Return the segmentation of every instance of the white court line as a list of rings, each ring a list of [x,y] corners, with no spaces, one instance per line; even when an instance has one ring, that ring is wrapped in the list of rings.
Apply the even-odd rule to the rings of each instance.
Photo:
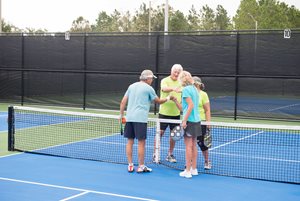
[[[27,181],[15,179],[0,177],[0,180],[16,182],[28,184],[42,186],[56,188],[64,189],[68,190],[79,191],[89,193],[99,194],[104,195],[112,196],[126,198],[138,200],[153,201],[158,201],[156,200],[145,198],[131,196],[119,194],[110,193],[97,191],[90,190],[77,188],[63,186],[57,185],[47,184],[36,182]]]
[[[208,150],[210,150],[211,151],[227,145],[230,144],[243,140],[254,136],[259,134],[264,133],[264,131],[260,131],[260,132],[255,133],[245,137],[237,139],[238,140],[234,140],[230,142],[228,142],[224,144],[222,144],[218,146],[214,147]]]
[[[300,163],[300,161],[298,160],[291,160],[276,158],[259,157],[257,156],[251,156],[236,154],[225,153],[215,152],[211,152],[210,154],[222,155],[231,156],[244,158],[257,159],[263,160],[278,161],[283,162],[296,163]]]
[[[296,106],[300,105],[300,104],[290,104],[292,105],[288,105],[280,107],[278,107],[273,109],[267,110],[269,111],[273,111],[282,109]]]
[[[88,191],[84,191],[86,192],[83,192],[79,194],[72,196],[61,200],[59,201],[64,201],[71,200],[71,199],[79,197],[88,193],[90,192]]]

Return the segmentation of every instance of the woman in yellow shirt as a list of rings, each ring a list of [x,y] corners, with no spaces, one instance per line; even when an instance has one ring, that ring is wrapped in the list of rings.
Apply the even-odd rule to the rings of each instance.
[[[198,107],[200,115],[201,122],[206,121],[206,122],[210,122],[211,120],[211,115],[209,98],[207,94],[204,90],[204,85],[199,77],[193,76],[194,84],[196,87],[198,91],[200,99],[199,98],[199,103]],[[209,126],[205,125],[201,125],[202,131],[202,135],[197,137],[197,143],[201,150],[205,161],[204,168],[205,169],[211,169],[211,161],[210,163],[209,158],[208,147],[205,145],[204,140],[204,136],[208,128],[209,129],[210,129]]]

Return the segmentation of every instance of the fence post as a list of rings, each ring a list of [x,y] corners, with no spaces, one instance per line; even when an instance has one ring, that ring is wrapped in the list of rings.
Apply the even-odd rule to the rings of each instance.
[[[25,49],[24,45],[25,45],[24,33],[22,33],[22,41],[21,45],[22,43],[21,52],[21,69],[22,67],[21,76],[21,104],[23,107],[24,103],[24,89],[25,91],[24,82],[24,74],[25,58]]]
[[[156,37],[156,49],[155,64],[155,69],[156,73],[160,74],[159,73],[159,34],[157,34]],[[158,95],[159,87],[159,76],[158,74],[158,78],[155,83],[155,90]],[[155,116],[157,112],[157,105],[155,102],[154,111]]]
[[[8,125],[8,151],[14,151],[14,135],[15,131],[14,118],[14,110],[13,106],[9,106],[8,109],[8,117],[7,121]]]
[[[236,43],[236,63],[235,63],[236,65],[235,72],[236,70],[235,75],[235,91],[234,108],[234,120],[237,120],[237,104],[238,90],[239,90],[238,86],[239,82],[238,84],[239,74],[239,45],[240,35],[238,31],[237,30]]]
[[[87,55],[86,46],[87,35],[85,32],[84,37],[84,48],[83,63],[84,72],[83,75],[84,76],[83,79],[83,110],[87,109],[86,108],[86,98],[87,82],[86,84],[87,80],[86,76],[87,66],[87,57],[86,53]]]

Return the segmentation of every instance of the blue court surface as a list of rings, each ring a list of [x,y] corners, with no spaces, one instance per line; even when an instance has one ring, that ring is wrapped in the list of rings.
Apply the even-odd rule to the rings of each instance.
[[[0,158],[0,201],[62,201],[70,200],[77,201],[100,200],[204,200],[217,201],[221,200],[236,201],[244,200],[269,201],[300,201],[300,186],[295,184],[278,183],[247,179],[242,179],[230,177],[216,176],[205,174],[201,174],[190,179],[182,178],[178,176],[179,171],[167,168],[162,166],[150,165],[153,169],[152,173],[139,174],[137,173],[128,173],[126,165],[115,164],[100,162],[56,157],[22,153],[11,156]]]
[[[181,178],[179,175],[179,170],[172,169],[161,165],[151,164],[148,166],[153,168],[153,172],[141,174],[127,172],[127,165],[66,158],[25,153],[22,153],[4,157],[0,157],[0,201],[65,201],[70,200],[74,201],[123,200],[174,200],[187,201],[191,200],[228,201],[254,201],[300,201],[300,185],[296,184],[282,183],[240,178],[220,176],[202,173],[190,179]],[[229,149],[223,144],[215,144],[214,150],[213,148],[210,154],[217,154],[224,149]],[[2,113],[4,117],[1,122],[1,125],[6,125],[0,130],[2,134],[7,132],[6,118],[6,114]],[[257,166],[250,166],[254,172],[267,171],[257,163]],[[252,135],[247,134],[242,140],[250,140],[254,136],[259,138],[264,137],[258,134]],[[112,158],[116,151],[116,146],[108,148]],[[19,125],[19,128],[27,128],[35,126],[30,123]],[[229,153],[235,156],[242,156],[241,148],[232,150],[240,150],[239,153]],[[296,151],[287,149],[284,154],[292,155]],[[214,161],[215,166],[212,168],[224,168],[221,164],[217,166],[217,161]],[[122,152],[119,151],[126,161],[125,146]],[[289,167],[285,167],[286,171],[300,171],[299,169],[289,170]],[[65,119],[57,119],[56,123],[60,123]],[[83,120],[75,118],[67,121],[74,121]],[[79,150],[78,154],[85,154],[83,150]],[[278,155],[273,158],[280,158],[280,153]],[[43,126],[46,124],[40,124],[36,126]],[[99,144],[99,139],[94,140]],[[76,152],[76,147],[71,149]],[[230,173],[230,168],[225,170]],[[268,147],[262,148],[267,151]],[[242,158],[239,158],[242,165]],[[236,140],[231,138],[229,141]],[[233,147],[238,145],[231,144]],[[258,153],[264,153],[262,150]],[[253,157],[257,160],[259,157]],[[273,133],[266,133],[268,135]]]

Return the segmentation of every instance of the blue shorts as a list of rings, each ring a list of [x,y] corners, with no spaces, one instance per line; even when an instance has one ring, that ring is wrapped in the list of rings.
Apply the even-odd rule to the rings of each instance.
[[[125,138],[134,139],[134,138],[139,139],[146,139],[147,137],[147,123],[133,122],[126,122],[124,130],[124,136]]]

